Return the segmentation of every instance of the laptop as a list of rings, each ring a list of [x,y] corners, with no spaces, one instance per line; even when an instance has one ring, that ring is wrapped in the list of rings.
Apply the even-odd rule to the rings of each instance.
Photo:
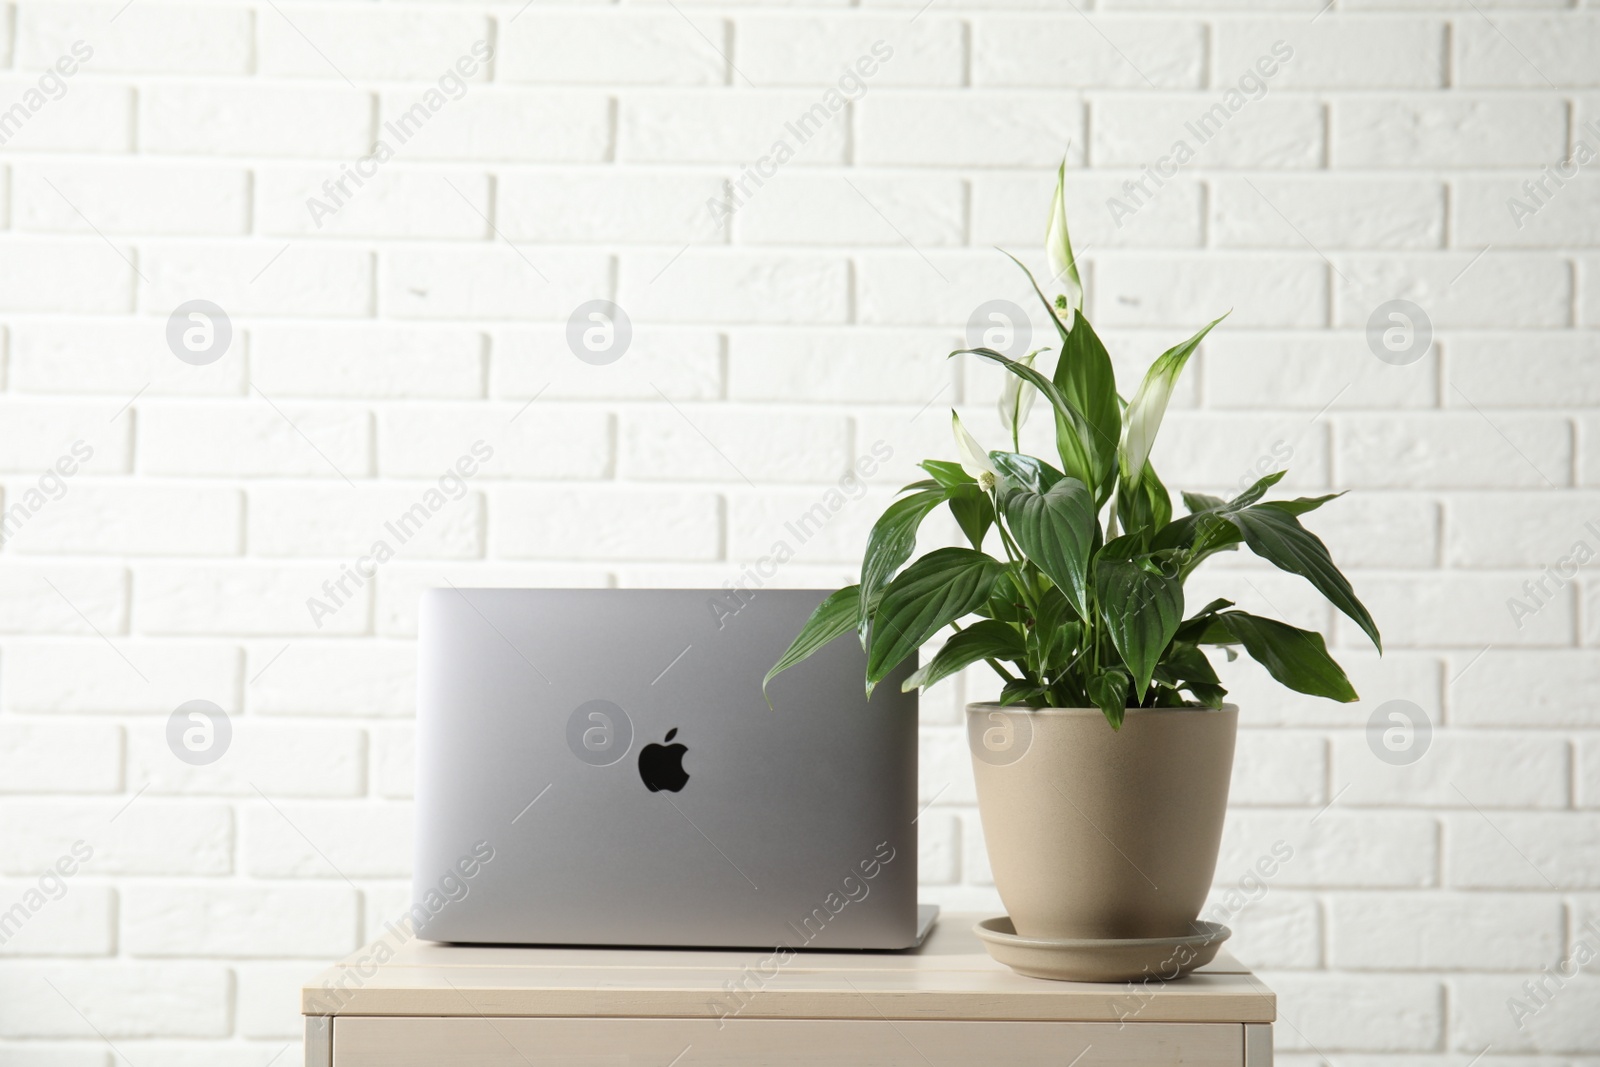
[[[412,920],[419,937],[441,942],[821,949],[897,949],[918,945],[932,923],[935,909],[917,907],[917,694],[900,692],[909,664],[864,696],[865,657],[857,640],[842,638],[772,681],[768,706],[761,681],[826,594],[808,590],[547,590],[450,588],[426,590],[420,606],[415,860]]]

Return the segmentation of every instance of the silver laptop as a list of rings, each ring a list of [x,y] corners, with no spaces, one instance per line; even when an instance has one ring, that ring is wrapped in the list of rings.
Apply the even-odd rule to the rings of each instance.
[[[413,925],[421,937],[449,942],[854,949],[895,949],[918,944],[934,917],[917,906],[917,697],[899,692],[907,666],[864,697],[864,653],[853,637],[842,638],[772,682],[769,709],[760,682],[826,594],[818,591],[451,589],[427,590],[421,604]]]

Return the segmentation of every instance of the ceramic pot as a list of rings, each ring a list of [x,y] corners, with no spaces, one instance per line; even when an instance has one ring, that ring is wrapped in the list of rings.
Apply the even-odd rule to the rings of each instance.
[[[967,706],[967,720],[981,816],[995,883],[1018,935],[1035,938],[1160,938],[1190,936],[1212,884],[1226,811],[1237,724],[1238,707],[1129,709],[1121,731],[1113,731],[1099,709],[1019,709],[979,703]]]

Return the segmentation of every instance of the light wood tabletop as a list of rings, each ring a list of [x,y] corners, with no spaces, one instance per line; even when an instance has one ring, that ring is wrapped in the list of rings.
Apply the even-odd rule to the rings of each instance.
[[[320,974],[303,988],[309,1066],[353,1067],[365,1064],[609,1062],[666,1065],[675,1049],[693,1045],[702,1053],[680,1064],[854,1062],[933,1064],[979,1062],[1003,1028],[1010,1062],[1065,1062],[1058,1053],[1088,1043],[1101,1050],[1081,1063],[1266,1063],[1276,1006],[1274,994],[1226,952],[1188,978],[1115,984],[1056,982],[1019,976],[991,959],[972,930],[978,914],[943,914],[921,948],[896,952],[801,952],[440,945],[411,939],[399,928]],[[790,1059],[773,1051],[796,1043],[813,1058]],[[562,1059],[555,1051],[570,1046],[575,1059]],[[613,1045],[615,1059],[594,1058]],[[837,1045],[843,1059],[823,1053]]]

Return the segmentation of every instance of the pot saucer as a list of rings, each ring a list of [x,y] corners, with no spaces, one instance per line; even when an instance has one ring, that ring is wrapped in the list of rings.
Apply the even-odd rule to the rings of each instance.
[[[1054,939],[1025,937],[1016,933],[1010,916],[999,916],[979,921],[973,929],[994,959],[1025,976],[1056,980],[1084,982],[1117,982],[1142,979],[1172,980],[1212,961],[1232,930],[1215,922],[1199,921],[1193,924],[1196,933],[1182,937],[1126,939]]]

